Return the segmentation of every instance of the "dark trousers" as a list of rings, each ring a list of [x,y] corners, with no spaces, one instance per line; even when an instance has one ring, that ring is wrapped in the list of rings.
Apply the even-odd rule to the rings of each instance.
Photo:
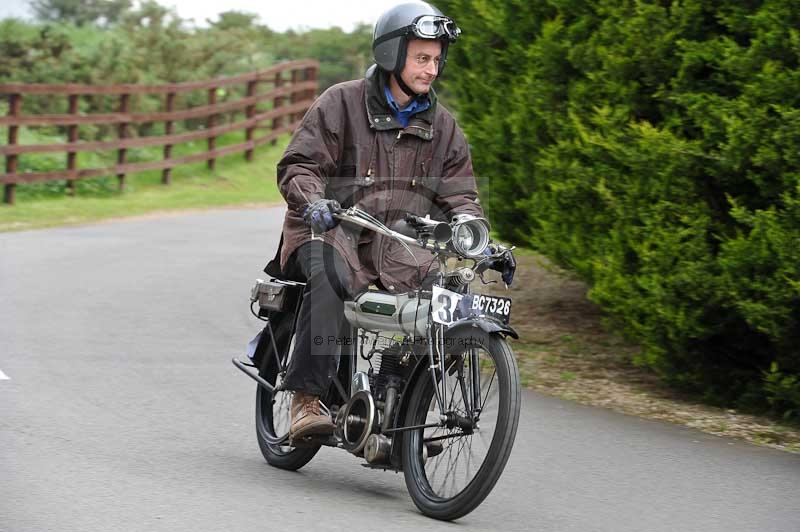
[[[306,283],[296,327],[295,344],[284,382],[285,389],[321,396],[325,395],[337,370],[341,347],[350,329],[343,313],[344,299],[350,296],[349,292],[351,272],[345,261],[333,247],[318,241],[311,241],[304,244],[294,252],[286,269],[287,276]]]

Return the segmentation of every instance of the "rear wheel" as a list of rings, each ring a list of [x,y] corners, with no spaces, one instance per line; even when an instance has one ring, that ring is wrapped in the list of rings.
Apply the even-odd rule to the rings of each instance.
[[[296,448],[288,445],[287,437],[291,423],[291,415],[290,408],[292,392],[286,391],[279,391],[272,395],[260,386],[257,386],[255,415],[256,419],[256,435],[261,452],[267,462],[272,466],[288,470],[297,470],[307,464],[319,450],[320,446]],[[287,369],[294,343],[291,329],[293,322],[291,314],[273,321],[273,330],[275,334],[277,347],[281,352],[282,368]],[[285,372],[279,372],[269,336],[269,330],[264,330],[261,341],[266,343],[260,376],[276,387],[280,386]],[[289,349],[282,347],[289,343]],[[282,443],[274,443],[277,439]]]
[[[521,397],[518,368],[512,352],[502,336],[472,328],[447,335],[444,383],[444,413],[440,407],[430,373],[426,372],[416,384],[411,396],[405,426],[438,423],[443,415],[460,421],[449,422],[448,426],[414,430],[406,433],[403,439],[403,467],[407,488],[415,504],[423,514],[437,519],[454,520],[474,510],[488,495],[501,475],[510,454],[518,425]],[[432,442],[439,442],[444,449],[428,459],[423,447]],[[437,384],[441,390],[442,376],[437,372]],[[479,385],[480,397],[476,397],[476,385]],[[477,417],[477,423],[467,422]]]

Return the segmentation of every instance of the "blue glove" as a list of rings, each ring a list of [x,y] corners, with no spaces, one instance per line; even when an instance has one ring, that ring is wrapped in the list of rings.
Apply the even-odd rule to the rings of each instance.
[[[321,199],[305,206],[302,215],[305,223],[311,227],[315,234],[320,234],[336,227],[340,221],[332,215],[341,211],[341,205],[335,200],[325,199]]]
[[[507,286],[511,286],[515,274],[516,268],[516,262],[512,252],[510,250],[503,253],[502,279]]]
[[[507,250],[498,257],[490,259],[485,269],[491,269],[500,272],[502,279],[507,286],[511,286],[516,270],[516,262],[511,250]],[[488,247],[483,253],[488,256],[494,255],[496,252],[495,248]]]

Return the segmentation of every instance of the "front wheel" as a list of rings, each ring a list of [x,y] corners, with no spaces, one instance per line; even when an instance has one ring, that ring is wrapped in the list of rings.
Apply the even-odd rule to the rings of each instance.
[[[510,454],[518,426],[521,398],[519,372],[512,352],[503,337],[474,328],[445,335],[445,376],[436,371],[437,386],[443,391],[444,409],[442,413],[430,372],[425,372],[416,384],[412,393],[406,418],[406,426],[434,424],[445,416],[462,421],[446,426],[409,431],[404,435],[402,452],[405,481],[411,498],[422,513],[435,519],[452,520],[464,516],[476,508],[488,495],[501,475]],[[431,442],[440,442],[441,446],[435,456],[427,457]]]

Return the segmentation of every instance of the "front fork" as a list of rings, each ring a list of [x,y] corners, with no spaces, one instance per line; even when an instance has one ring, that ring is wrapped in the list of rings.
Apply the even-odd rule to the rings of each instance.
[[[454,425],[462,426],[466,424],[473,425],[478,422],[481,411],[481,395],[479,357],[477,350],[471,347],[459,360],[453,362],[456,375],[462,395],[465,410],[468,415],[466,419],[451,412],[450,405],[455,403],[454,396],[448,405],[448,393],[446,377],[447,373],[445,357],[445,326],[437,323],[429,318],[429,325],[427,331],[429,370],[440,412],[440,422],[450,428]],[[469,357],[469,377],[471,381],[471,387],[467,387],[465,379],[464,357]],[[437,382],[437,370],[441,377]],[[444,281],[441,273],[439,281]],[[457,393],[454,388],[453,394]]]

